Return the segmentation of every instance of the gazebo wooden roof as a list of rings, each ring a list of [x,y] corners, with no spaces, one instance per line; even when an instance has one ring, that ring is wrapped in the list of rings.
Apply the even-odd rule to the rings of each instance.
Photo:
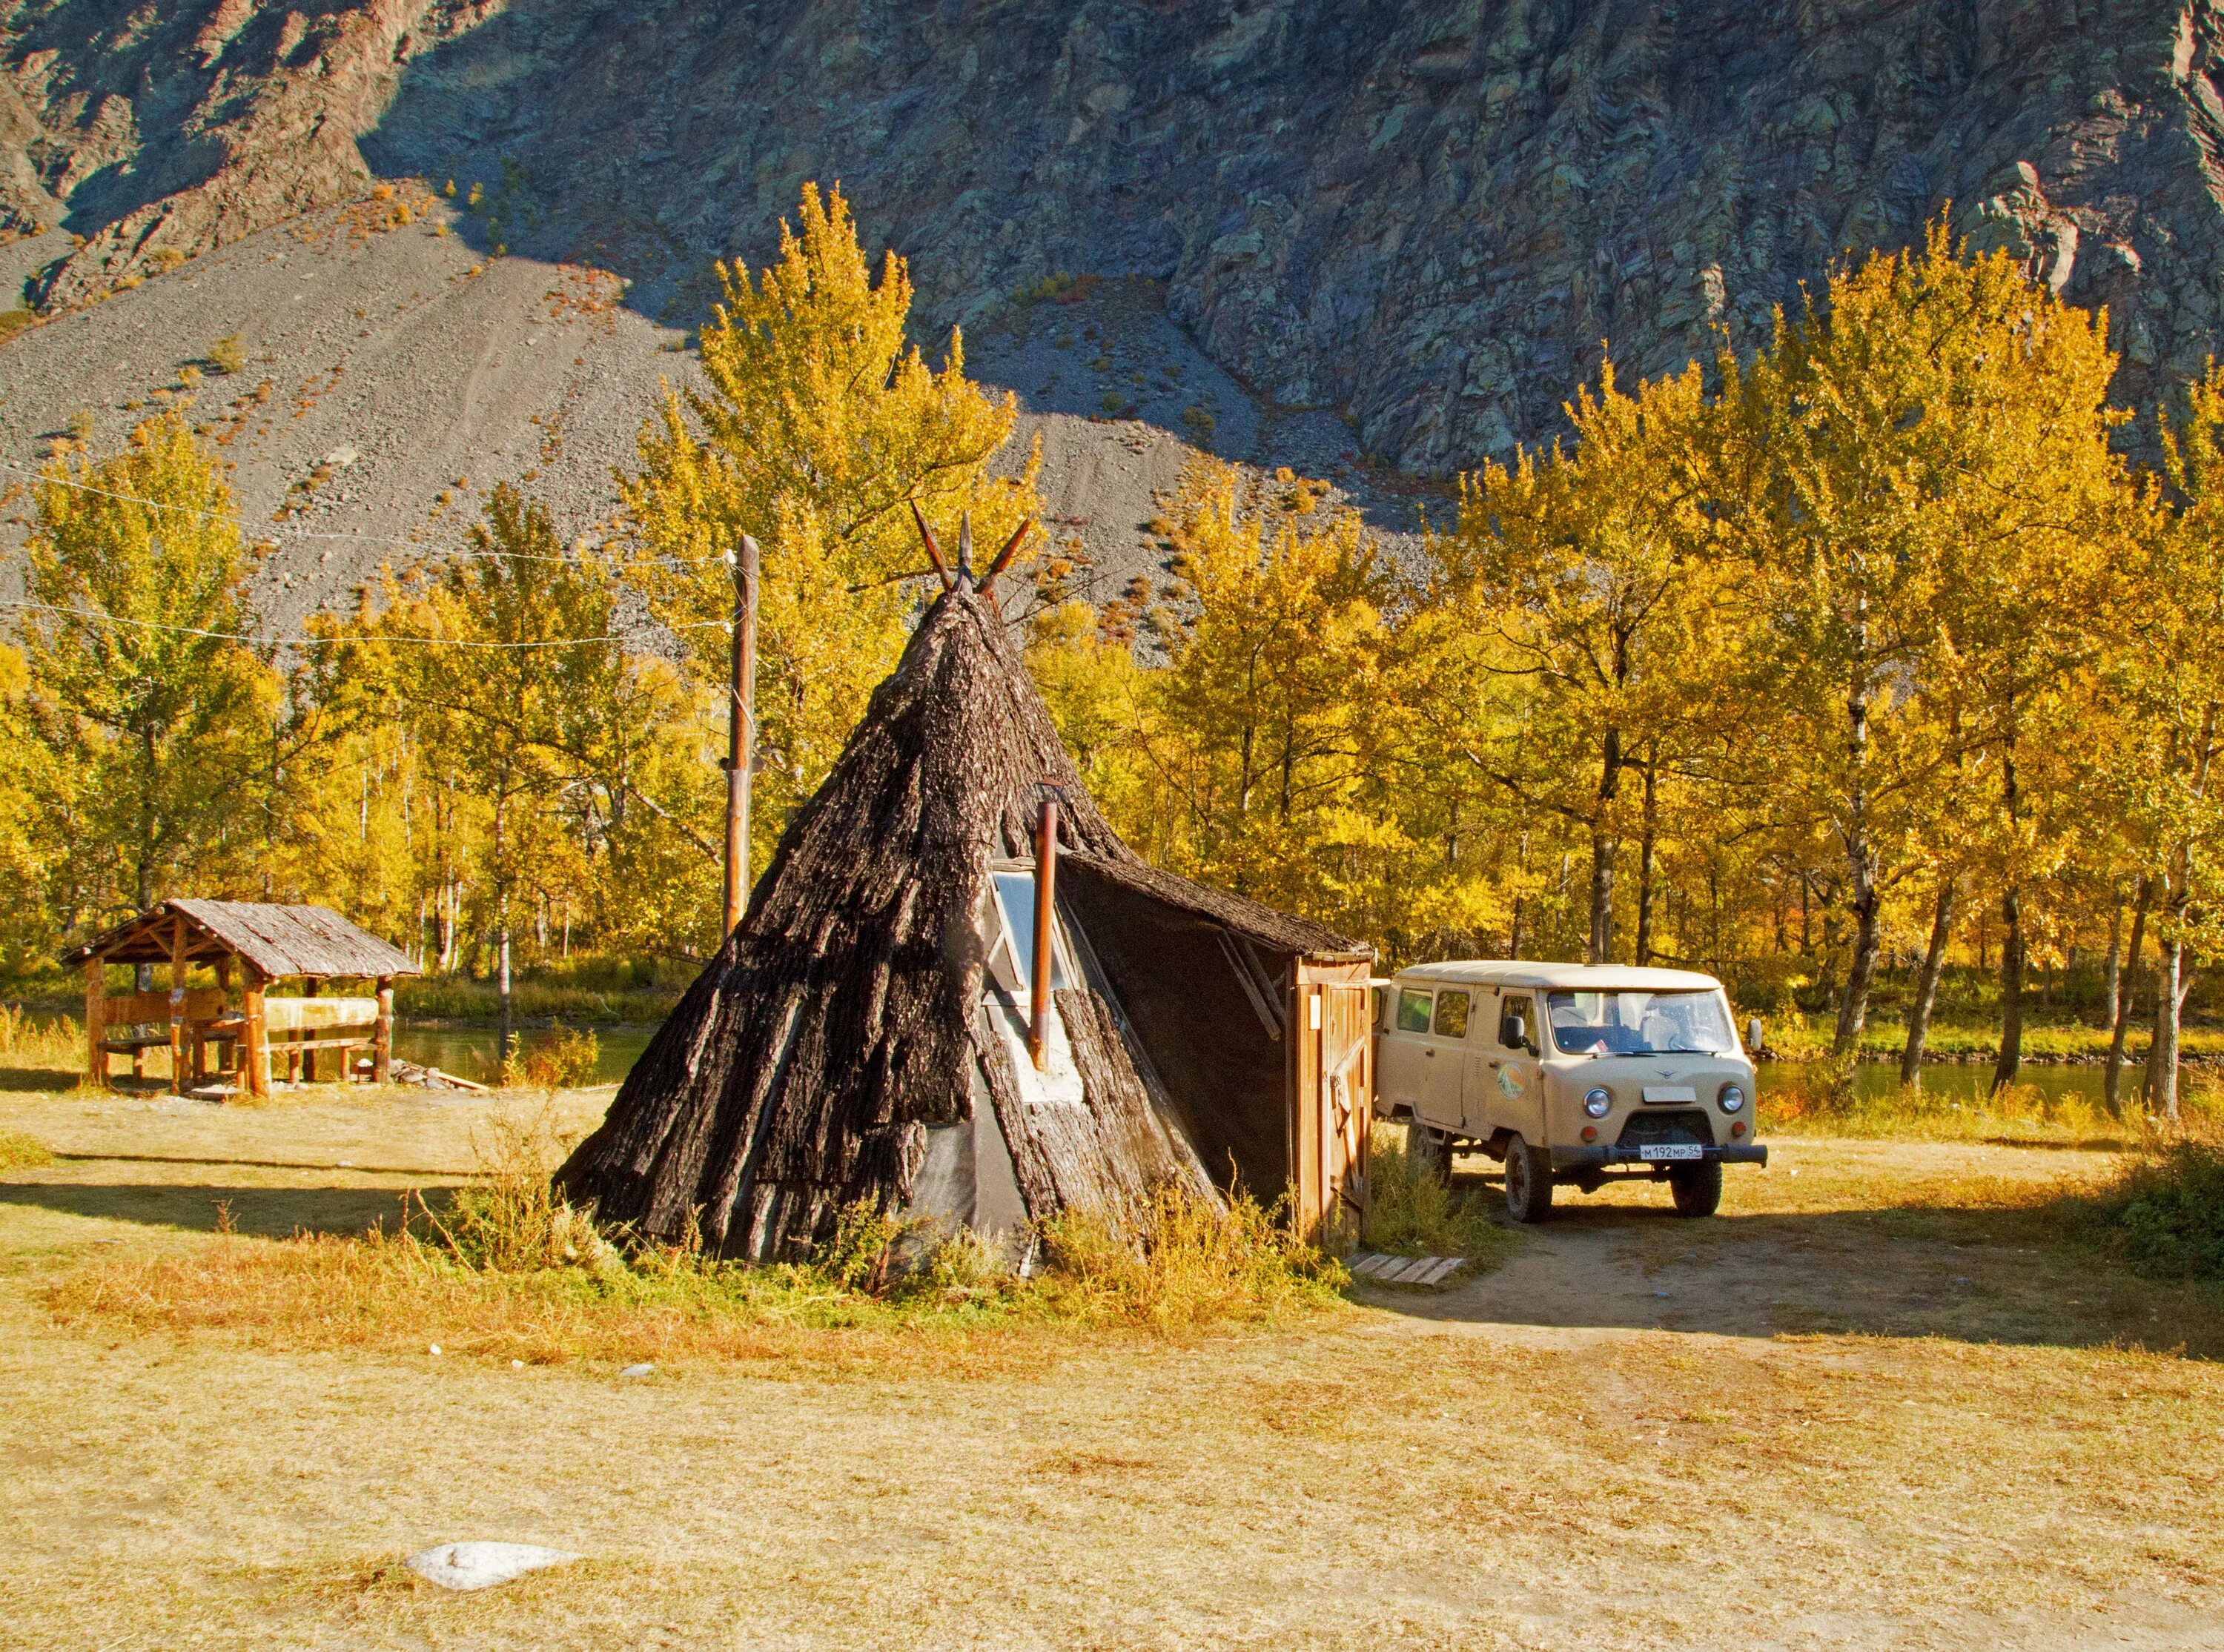
[[[176,899],[160,904],[61,955],[66,968],[96,960],[107,963],[168,963],[174,961],[177,919],[185,919],[186,963],[209,962],[225,956],[238,956],[269,979],[414,975],[420,973],[406,955],[323,906]]]
[[[231,1070],[239,1088],[252,1094],[269,1094],[272,1033],[283,1036],[282,1054],[313,1081],[319,1051],[338,1051],[345,1078],[351,1052],[368,1043],[374,1081],[386,1082],[391,1068],[394,977],[421,973],[406,955],[324,906],[180,899],[165,901],[64,954],[60,962],[85,968],[88,1076],[106,1088],[109,1055],[130,1055],[135,1081],[142,1076],[148,1050],[167,1047],[173,1087],[197,1088],[207,1073],[207,1045],[232,1050]],[[167,966],[169,989],[109,996],[104,976],[109,964]],[[322,981],[336,977],[375,980],[376,998],[319,998]],[[267,999],[265,987],[287,977],[307,980],[307,999]],[[190,987],[191,970],[197,964],[212,965],[216,987]],[[243,966],[241,1004],[231,1005],[234,961]]]

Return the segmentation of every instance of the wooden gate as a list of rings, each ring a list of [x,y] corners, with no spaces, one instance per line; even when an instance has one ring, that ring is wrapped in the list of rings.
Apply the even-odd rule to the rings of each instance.
[[[1299,963],[1293,989],[1290,1138],[1295,1223],[1302,1232],[1355,1231],[1366,1208],[1368,1138],[1374,1099],[1373,1000],[1367,965]]]

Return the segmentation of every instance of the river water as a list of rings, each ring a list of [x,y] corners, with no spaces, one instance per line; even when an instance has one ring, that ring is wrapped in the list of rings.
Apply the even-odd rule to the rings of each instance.
[[[483,1082],[491,1081],[498,1065],[498,1034],[496,1030],[475,1027],[420,1027],[403,1025],[395,1030],[395,1052],[399,1057]],[[594,1082],[612,1084],[622,1081],[653,1037],[654,1028],[628,1027],[591,1029],[598,1044],[598,1066]],[[550,1035],[534,1028],[519,1032],[519,1040],[528,1047]]]

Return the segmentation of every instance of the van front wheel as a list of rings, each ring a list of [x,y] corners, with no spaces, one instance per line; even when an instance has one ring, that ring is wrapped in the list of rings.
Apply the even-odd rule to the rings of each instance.
[[[1533,1224],[1546,1220],[1551,1214],[1552,1187],[1550,1152],[1528,1145],[1518,1133],[1507,1138],[1504,1177],[1507,1207],[1509,1217],[1517,1223]]]
[[[1722,1187],[1722,1168],[1719,1160],[1677,1167],[1670,1172],[1670,1182],[1675,1209],[1679,1216],[1690,1218],[1709,1217],[1716,1213],[1721,1201]]]

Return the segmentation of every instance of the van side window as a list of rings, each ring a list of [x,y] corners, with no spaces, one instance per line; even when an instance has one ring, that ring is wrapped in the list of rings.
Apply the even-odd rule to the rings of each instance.
[[[1465,1038],[1467,1032],[1470,996],[1465,991],[1447,991],[1439,992],[1435,1003],[1433,1030],[1437,1036],[1454,1038]]]
[[[1431,1025],[1431,993],[1425,989],[1402,988],[1398,996],[1397,1027],[1399,1031],[1427,1032]]]

